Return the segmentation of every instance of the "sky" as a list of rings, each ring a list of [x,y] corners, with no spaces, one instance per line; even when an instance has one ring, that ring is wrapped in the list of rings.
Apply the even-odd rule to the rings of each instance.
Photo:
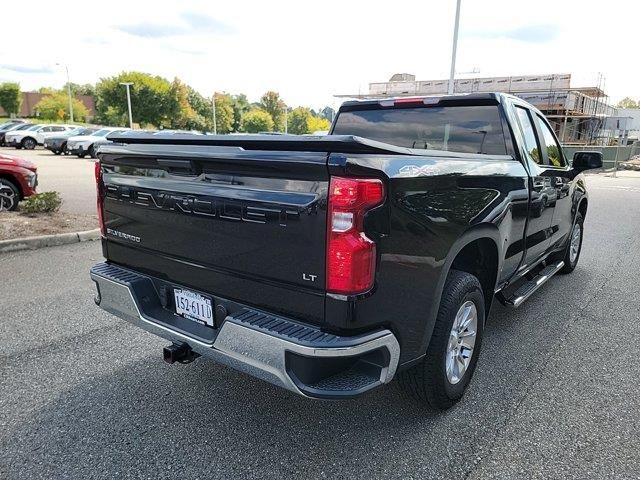
[[[3,40],[0,44],[0,81],[18,81],[24,91],[46,86],[61,87],[66,81],[65,64],[74,83],[94,83],[104,77],[135,69],[171,79],[178,77],[208,97],[215,91],[246,94],[254,102],[267,90],[277,90],[289,106],[305,105],[314,108],[341,103],[332,95],[367,92],[369,82],[385,82],[395,73],[413,73],[419,80],[448,79],[456,0],[332,1],[313,2],[281,0],[261,1],[173,1],[115,0],[97,2],[92,0],[55,2],[34,0],[28,3],[33,15],[3,22]],[[634,25],[640,14],[639,0],[580,1],[568,0],[462,0],[456,72],[458,77],[572,73],[572,86],[595,86],[600,72],[604,77],[604,88],[614,103],[627,95],[640,100],[638,37]]]

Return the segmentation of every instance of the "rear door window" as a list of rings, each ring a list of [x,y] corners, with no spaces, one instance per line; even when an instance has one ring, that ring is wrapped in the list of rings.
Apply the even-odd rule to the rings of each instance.
[[[333,132],[334,135],[353,135],[403,147],[419,149],[429,149],[478,154],[508,154],[499,110],[497,105],[465,105],[460,106],[396,108],[380,108],[357,110],[346,110],[339,113]]]

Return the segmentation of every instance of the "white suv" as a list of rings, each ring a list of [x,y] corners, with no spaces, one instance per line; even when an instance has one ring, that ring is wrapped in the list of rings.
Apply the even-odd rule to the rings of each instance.
[[[42,145],[47,137],[74,129],[77,126],[70,125],[42,124],[38,124],[23,130],[9,131],[5,136],[5,144],[9,146],[13,146],[18,149],[24,148],[30,150],[34,149],[38,145]]]
[[[128,128],[116,127],[106,127],[97,131],[90,135],[86,135],[70,137],[67,141],[66,150],[70,153],[76,155],[80,158],[83,158],[88,155],[96,159],[94,144],[98,143],[102,144],[108,142],[105,137],[112,133],[117,133],[129,130]]]

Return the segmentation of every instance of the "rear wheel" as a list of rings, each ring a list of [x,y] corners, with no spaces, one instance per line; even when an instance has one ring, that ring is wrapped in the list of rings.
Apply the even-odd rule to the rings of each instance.
[[[88,153],[90,157],[94,159],[97,158],[96,155],[96,153],[93,145],[91,145],[88,150]]]
[[[22,147],[28,150],[32,150],[36,147],[37,143],[35,139],[28,137],[22,140]]]
[[[52,152],[56,155],[60,155],[62,152],[62,150],[55,150]]]
[[[449,408],[462,398],[474,372],[480,350],[485,319],[484,298],[481,285],[477,278],[469,273],[451,270],[446,280],[435,325],[426,355],[420,363],[399,374],[399,382],[406,391],[418,400],[437,410],[443,410]]]
[[[18,205],[20,198],[20,193],[18,187],[11,181],[0,177],[0,211],[7,210],[11,211],[16,209]]]

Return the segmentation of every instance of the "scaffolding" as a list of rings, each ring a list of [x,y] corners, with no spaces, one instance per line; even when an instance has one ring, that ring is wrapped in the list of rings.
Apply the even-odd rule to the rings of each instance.
[[[557,74],[493,77],[458,79],[454,82],[454,93],[497,92],[510,93],[534,105],[547,117],[563,143],[576,145],[595,144],[609,145],[613,140],[621,137],[617,132],[607,128],[608,120],[616,116],[616,109],[610,105],[608,97],[604,91],[604,77],[599,73],[596,87],[571,87],[571,74]],[[392,76],[389,82],[369,83],[369,93],[354,95],[336,95],[336,97],[363,98],[375,98],[432,95],[443,95],[447,93],[448,80],[415,81],[415,76],[408,74],[400,74]]]

